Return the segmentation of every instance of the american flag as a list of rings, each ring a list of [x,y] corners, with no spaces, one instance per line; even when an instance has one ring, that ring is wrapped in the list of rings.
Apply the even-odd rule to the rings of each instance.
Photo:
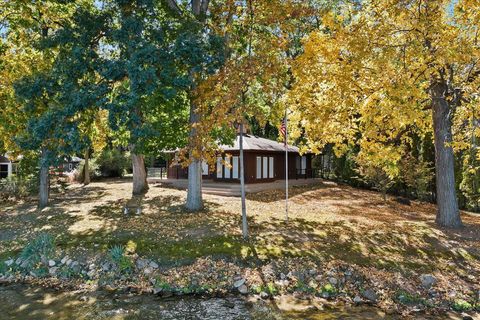
[[[281,126],[279,130],[281,135],[283,136],[284,144],[286,144],[286,130],[287,130],[286,126],[286,122],[285,119],[286,121],[285,117],[282,121]]]

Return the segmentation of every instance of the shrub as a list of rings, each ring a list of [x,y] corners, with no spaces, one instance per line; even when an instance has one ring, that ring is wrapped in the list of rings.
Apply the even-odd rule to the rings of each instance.
[[[117,149],[105,149],[95,160],[102,176],[107,177],[122,177],[125,173],[131,166],[131,161],[127,154]]]
[[[48,265],[48,261],[53,255],[55,251],[55,244],[54,240],[52,236],[46,233],[42,233],[25,246],[21,252],[19,257],[22,261],[21,266],[23,268],[29,270],[37,266],[41,263],[46,266]]]
[[[93,179],[100,176],[101,174],[99,166],[96,159],[94,157],[93,159],[89,159],[89,168],[90,178]],[[75,176],[75,180],[78,182],[83,182],[84,180],[84,170],[85,160],[82,160],[79,164],[76,170]]]
[[[0,180],[0,199],[17,198],[24,198],[36,194],[38,191],[38,178],[35,176],[31,176],[25,177],[14,175],[12,175],[7,178]]]
[[[120,272],[130,272],[133,268],[133,263],[131,259],[127,256],[125,254],[125,248],[122,246],[117,245],[113,247],[112,247],[109,252],[109,257],[112,263],[114,263],[117,267]]]

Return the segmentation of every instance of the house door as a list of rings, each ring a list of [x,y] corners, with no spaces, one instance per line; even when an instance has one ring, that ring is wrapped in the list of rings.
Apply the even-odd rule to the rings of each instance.
[[[296,159],[296,176],[305,177],[306,173],[306,156],[297,156]]]

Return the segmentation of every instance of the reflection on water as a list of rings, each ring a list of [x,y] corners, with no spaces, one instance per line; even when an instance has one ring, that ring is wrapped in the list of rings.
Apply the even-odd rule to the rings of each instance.
[[[399,317],[389,316],[372,307],[362,307],[335,309],[327,308],[316,302],[300,301],[287,297],[279,298],[272,302],[266,302],[259,300],[248,301],[239,297],[214,298],[206,299],[191,297],[182,298],[178,297],[166,299],[158,298],[154,296],[143,296],[123,294],[119,295],[98,292],[92,293],[84,293],[60,292],[48,289],[36,288],[20,285],[0,286],[0,319],[50,319],[54,320],[71,319],[79,320],[86,319],[90,320],[105,319],[161,319],[165,320],[176,319],[200,319],[210,320],[217,319],[228,320],[309,319],[315,320],[336,319],[399,319]]]

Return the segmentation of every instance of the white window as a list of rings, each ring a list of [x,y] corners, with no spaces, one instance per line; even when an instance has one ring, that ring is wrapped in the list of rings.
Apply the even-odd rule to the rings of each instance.
[[[232,167],[233,172],[232,173],[232,178],[234,179],[238,179],[239,177],[239,158],[238,156],[234,156],[233,158]]]
[[[269,160],[269,178],[274,178],[274,157],[270,157],[268,158]]]
[[[263,179],[268,178],[268,157],[263,157]]]
[[[231,159],[230,157],[226,157],[225,160],[226,166],[225,164],[224,170],[225,170],[224,174],[224,178],[229,179],[231,178],[231,167],[227,165],[230,164],[231,164]]]
[[[204,161],[202,161],[202,175],[208,175],[209,173],[208,163]]]
[[[304,170],[306,170],[306,156],[302,156],[301,161],[301,168],[304,173]]]
[[[216,173],[216,177],[221,179],[222,177],[223,179],[223,170],[222,157],[217,157]]]
[[[262,157],[258,157],[257,155],[256,160],[256,177],[257,179],[261,179],[262,177]]]

